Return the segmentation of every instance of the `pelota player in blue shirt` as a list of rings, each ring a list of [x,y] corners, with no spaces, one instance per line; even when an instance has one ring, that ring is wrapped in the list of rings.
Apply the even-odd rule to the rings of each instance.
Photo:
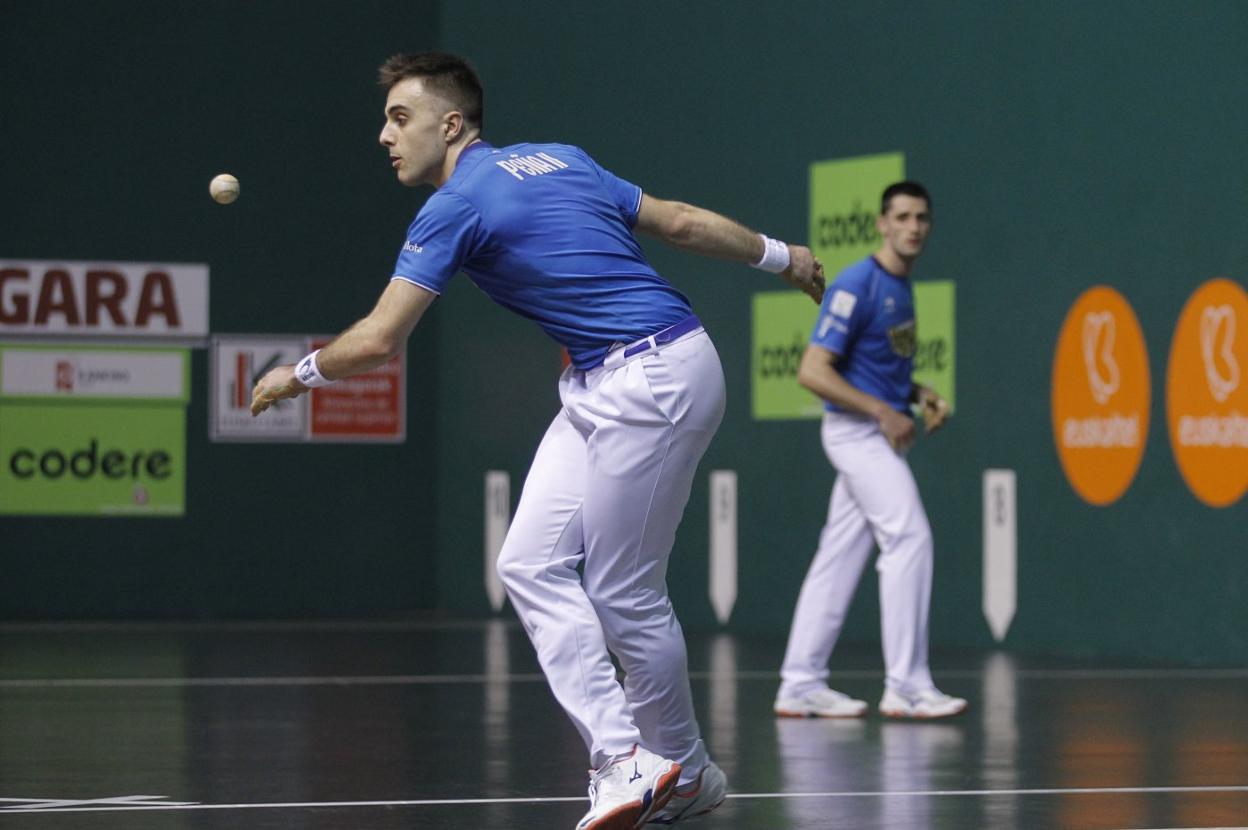
[[[562,407],[539,446],[499,560],[499,571],[554,693],[584,738],[591,756],[590,808],[576,830],[636,828],[647,822],[672,823],[708,812],[725,799],[725,775],[708,757],[693,711],[683,637],[665,587],[666,565],[697,466],[723,415],[724,381],[717,354],[685,298],[649,266],[633,233],[640,230],[681,248],[770,270],[819,301],[823,291],[823,270],[807,248],[771,240],[708,210],[652,197],[600,167],[582,149],[562,144],[521,144],[498,149],[481,140],[481,84],[466,61],[446,54],[395,56],[381,67],[381,83],[389,90],[381,139],[402,184],[437,187],[409,229],[392,278],[373,311],[324,348],[262,377],[253,394],[254,415],[279,399],[379,366],[402,349],[411,330],[450,278],[461,269],[494,300],[541,325],[573,358],[559,382]],[[621,687],[608,652],[617,656],[627,675]]]
[[[911,381],[917,341],[910,274],[931,229],[931,201],[925,187],[907,180],[884,189],[877,226],[882,242],[875,254],[845,269],[829,287],[799,370],[799,382],[826,401],[821,433],[824,450],[838,472],[819,545],[800,592],[781,673],[782,682],[773,708],[778,715],[798,717],[861,717],[868,704],[828,687],[828,662],[867,559],[877,544],[882,638],[887,680],[878,710],[885,716],[904,718],[943,718],[963,712],[968,702],[938,691],[928,665],[928,616],[932,576],[933,546],[929,524],[912,474],[903,454],[916,437],[910,404],[920,404],[928,432],[943,425],[949,406],[935,391]]]

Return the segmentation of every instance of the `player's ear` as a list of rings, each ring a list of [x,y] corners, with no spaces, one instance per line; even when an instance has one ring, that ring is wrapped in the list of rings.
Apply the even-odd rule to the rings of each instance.
[[[442,129],[444,141],[449,144],[457,140],[463,130],[464,124],[464,116],[458,111],[453,110],[444,115]]]

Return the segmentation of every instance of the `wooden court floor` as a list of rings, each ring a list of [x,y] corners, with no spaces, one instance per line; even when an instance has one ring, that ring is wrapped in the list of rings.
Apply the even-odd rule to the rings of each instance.
[[[585,808],[585,750],[540,676],[524,632],[512,622],[410,622],[390,623],[43,626],[0,625],[0,828],[146,830],[150,828],[362,830],[409,828],[573,828]],[[691,634],[690,663],[700,722],[713,755],[728,774],[733,793],[720,811],[686,825],[699,828],[951,830],[1127,830],[1248,826],[1248,671],[1026,659],[1002,653],[935,653],[933,663],[941,687],[972,701],[968,714],[945,722],[780,720],[770,713],[783,641],[778,638]],[[836,655],[834,685],[874,702],[880,693],[879,654],[865,648]]]

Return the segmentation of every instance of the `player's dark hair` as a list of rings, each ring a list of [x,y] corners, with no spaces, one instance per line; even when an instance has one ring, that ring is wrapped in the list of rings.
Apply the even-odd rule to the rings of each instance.
[[[378,83],[388,90],[405,79],[416,77],[423,79],[427,87],[454,105],[463,115],[466,123],[478,129],[483,125],[483,87],[475,70],[466,59],[452,54],[437,52],[394,54],[379,67]]]
[[[918,182],[910,180],[907,180],[891,184],[885,188],[881,197],[880,215],[884,215],[888,212],[892,198],[897,195],[905,195],[926,200],[929,213],[932,209],[932,200],[926,188]]]

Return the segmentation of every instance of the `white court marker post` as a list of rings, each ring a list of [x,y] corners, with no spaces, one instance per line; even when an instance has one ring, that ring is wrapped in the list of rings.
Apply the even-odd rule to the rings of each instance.
[[[726,624],[730,618],[738,593],[737,476],[737,472],[730,470],[714,470],[710,476],[709,594],[712,606],[720,624]]]
[[[505,471],[491,470],[486,472],[484,487],[484,584],[492,609],[496,612],[501,611],[505,600],[505,589],[497,572],[497,561],[510,524],[510,475]]]
[[[1017,543],[1016,476],[1014,469],[985,469],[983,476],[983,612],[996,642],[1003,641],[1015,615],[1017,606]]]

